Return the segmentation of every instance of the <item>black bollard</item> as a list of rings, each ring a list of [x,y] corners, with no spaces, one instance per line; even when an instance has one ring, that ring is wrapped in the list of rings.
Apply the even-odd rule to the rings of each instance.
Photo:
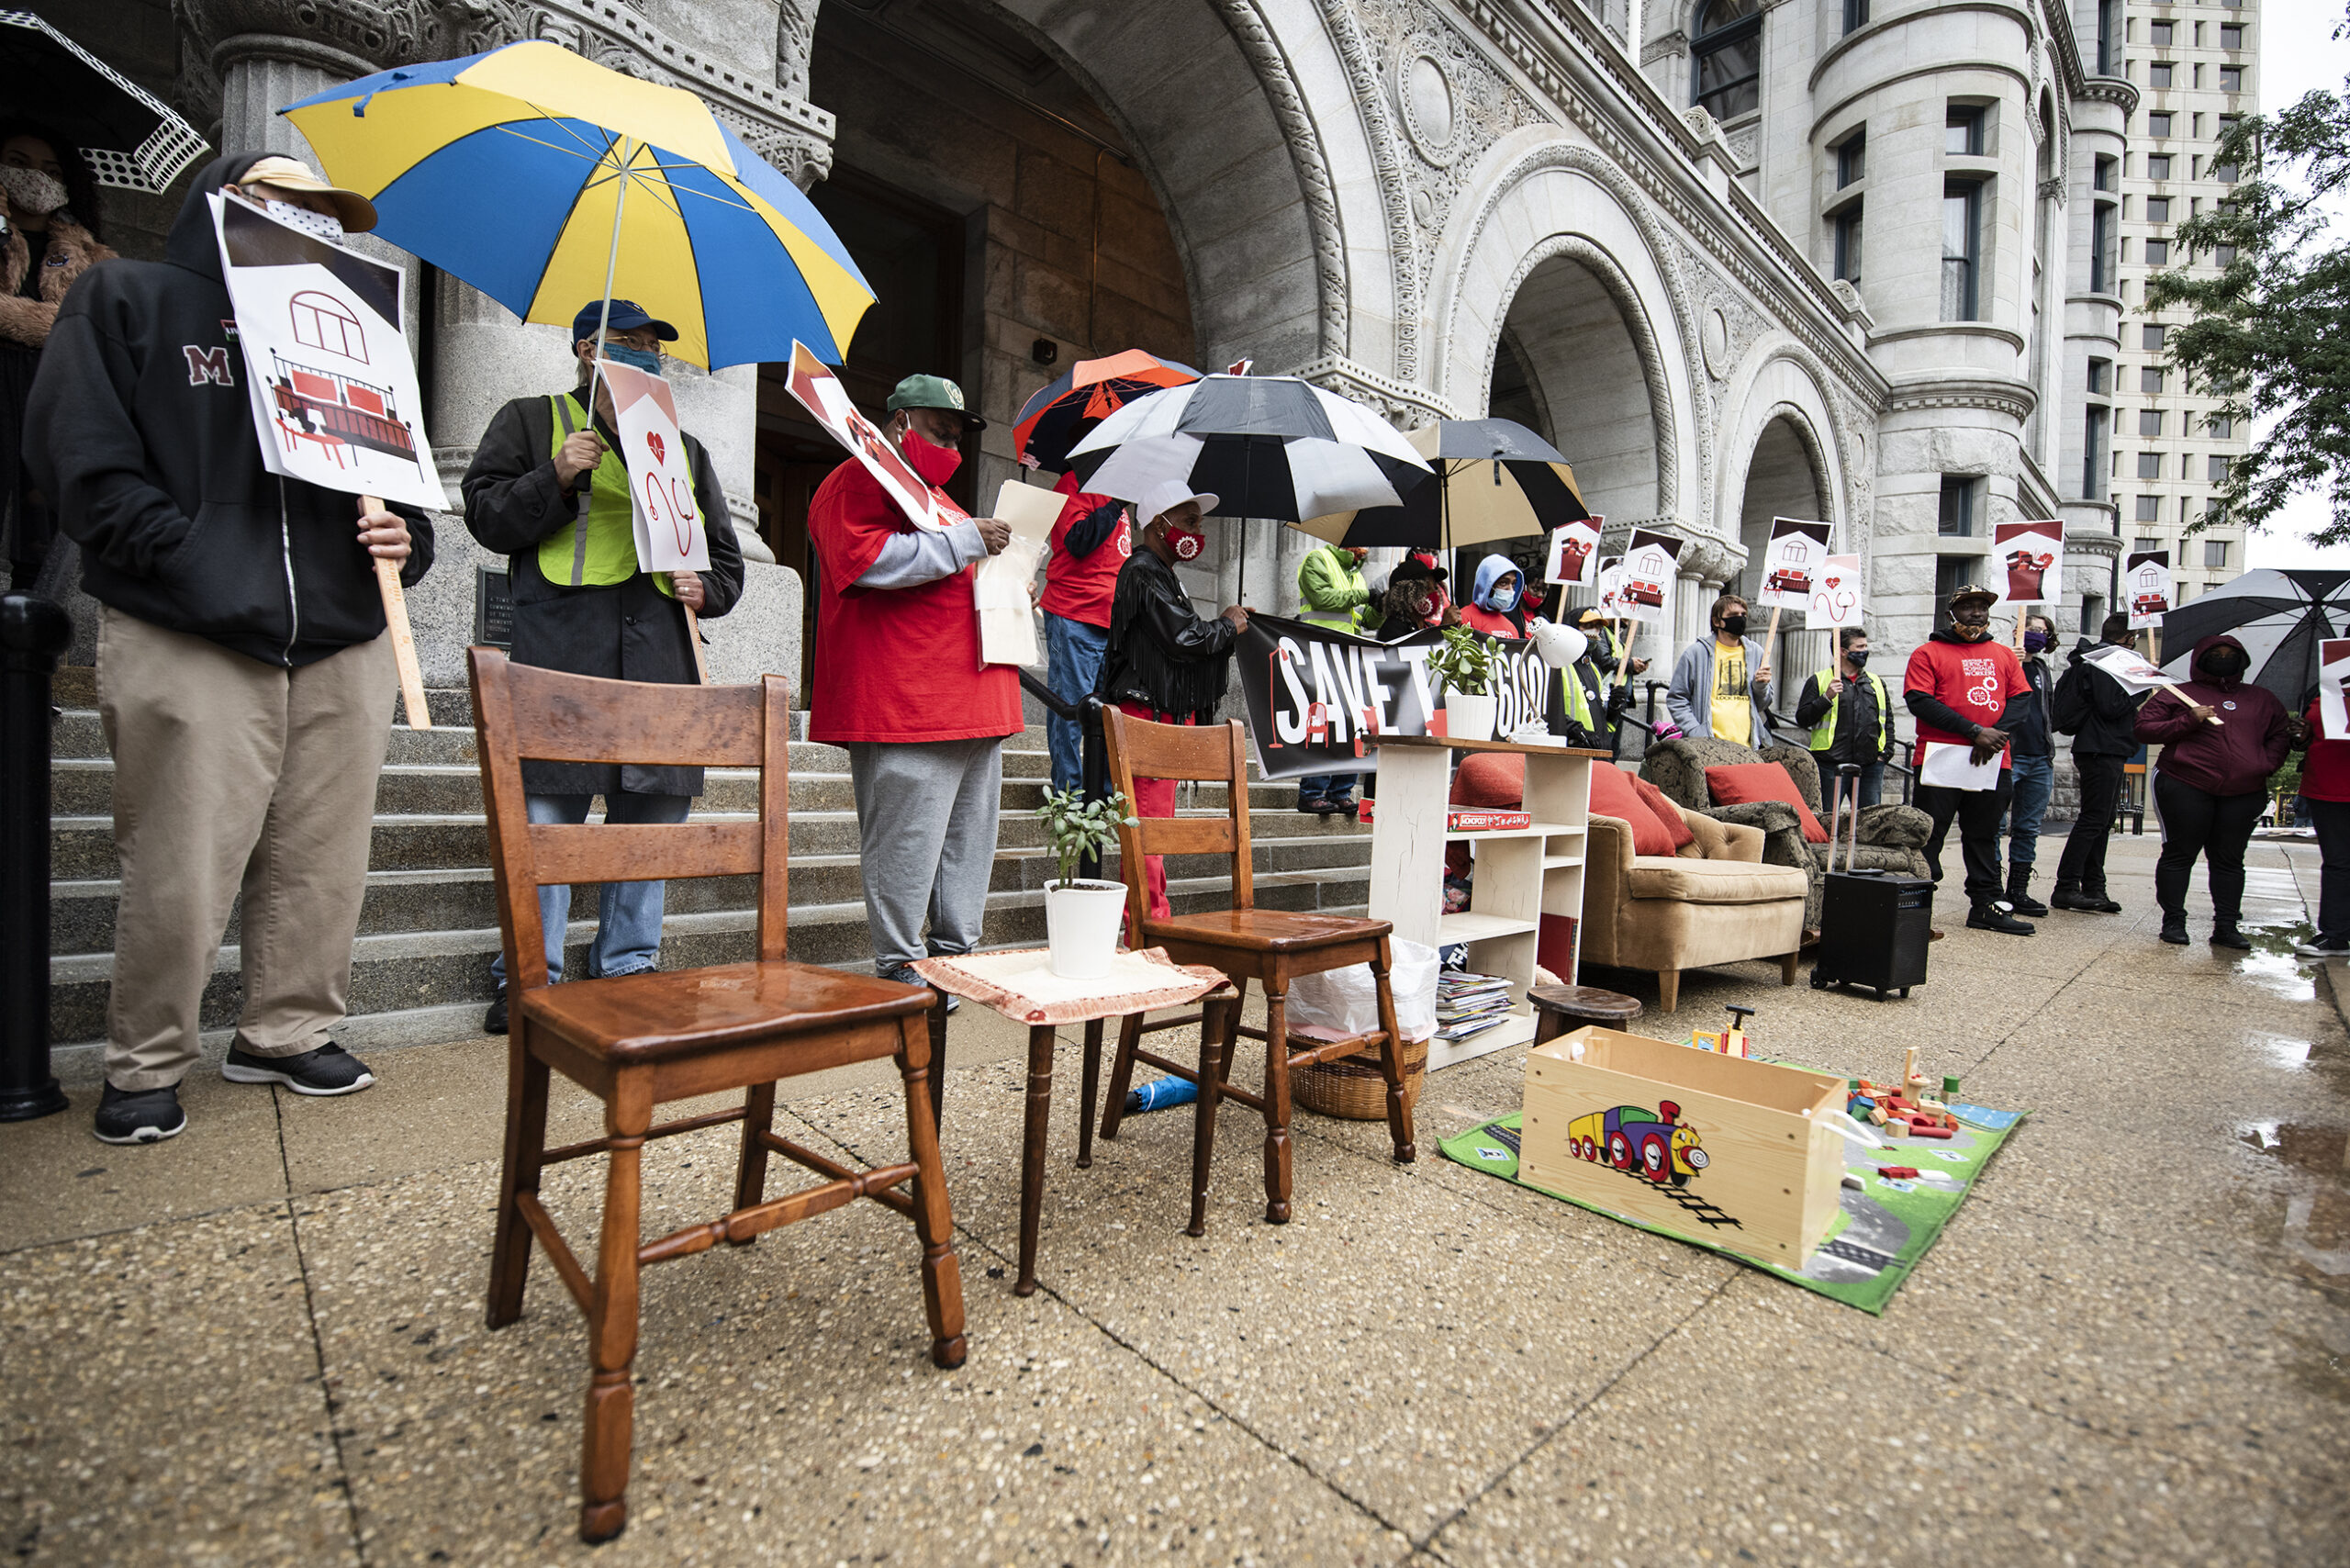
[[[1089,695],[1080,700],[1079,713],[1081,734],[1081,792],[1087,801],[1102,800],[1109,792],[1106,776],[1106,742],[1103,731],[1102,704],[1098,697]],[[1089,850],[1080,860],[1079,878],[1085,879],[1101,879],[1102,857],[1098,850]]]
[[[72,622],[60,606],[45,599],[14,592],[0,596],[0,670],[6,685],[0,688],[0,1122],[30,1120],[65,1110],[68,1103],[50,1069],[50,929],[51,678],[61,655],[71,643]]]

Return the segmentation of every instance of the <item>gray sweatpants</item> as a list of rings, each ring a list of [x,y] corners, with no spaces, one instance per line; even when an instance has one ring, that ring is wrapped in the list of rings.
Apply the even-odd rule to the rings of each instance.
[[[860,829],[863,885],[878,971],[885,973],[927,955],[968,953],[979,944],[997,840],[1002,782],[1001,737],[934,743],[854,743],[846,745]],[[930,927],[926,946],[923,932],[925,914]]]

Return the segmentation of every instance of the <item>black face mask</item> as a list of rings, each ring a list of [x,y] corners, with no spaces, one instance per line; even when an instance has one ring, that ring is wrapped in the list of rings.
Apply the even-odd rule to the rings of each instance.
[[[2231,651],[2215,651],[2199,661],[2199,666],[2203,673],[2218,680],[2232,679],[2243,673],[2244,664],[2241,656]]]
[[[1732,637],[1742,637],[1747,630],[1748,619],[1744,614],[1731,614],[1724,617],[1719,629],[1725,633]]]
[[[1855,668],[1864,668],[1868,661],[1870,650],[1865,649],[1847,650],[1844,656]]]

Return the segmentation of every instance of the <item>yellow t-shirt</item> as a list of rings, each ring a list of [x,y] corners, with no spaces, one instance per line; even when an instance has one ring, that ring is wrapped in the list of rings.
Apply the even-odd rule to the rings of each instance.
[[[1715,736],[1742,746],[1751,745],[1752,717],[1745,654],[1742,644],[1724,646],[1718,642],[1714,649],[1715,677],[1710,703],[1710,722]]]

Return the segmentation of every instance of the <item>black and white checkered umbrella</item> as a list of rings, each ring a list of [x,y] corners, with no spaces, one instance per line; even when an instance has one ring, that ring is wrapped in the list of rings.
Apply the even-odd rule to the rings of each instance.
[[[187,121],[39,17],[22,10],[0,10],[0,100],[11,119],[28,120],[59,141],[78,150],[98,184],[160,194],[209,146]]]
[[[1136,501],[1169,479],[1220,498],[1218,515],[1295,521],[1369,506],[1398,504],[1401,491],[1427,475],[1427,465],[1401,433],[1363,406],[1293,377],[1215,375],[1131,402],[1104,420],[1070,453],[1070,465],[1088,491]]]

